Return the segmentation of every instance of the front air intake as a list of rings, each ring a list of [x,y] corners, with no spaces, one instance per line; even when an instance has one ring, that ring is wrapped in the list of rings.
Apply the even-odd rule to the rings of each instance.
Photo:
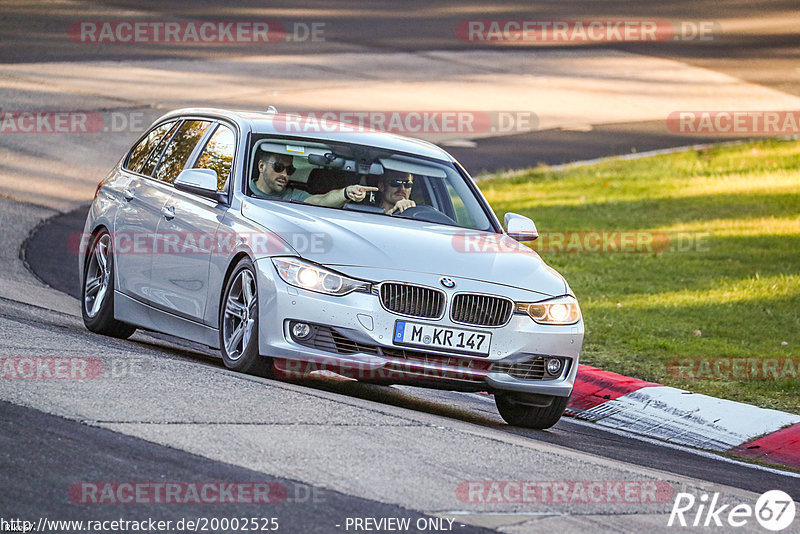
[[[474,294],[457,294],[454,299],[451,308],[451,318],[453,322],[471,325],[484,326],[500,326],[508,322],[513,312],[514,305],[510,299],[486,295]]]
[[[403,315],[424,318],[439,318],[442,314],[446,297],[443,292],[427,287],[390,282],[381,285],[380,290],[381,304],[389,311]]]

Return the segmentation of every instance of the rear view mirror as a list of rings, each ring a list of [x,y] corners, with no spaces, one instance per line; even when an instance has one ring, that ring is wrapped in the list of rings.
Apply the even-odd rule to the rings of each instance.
[[[184,169],[178,176],[174,183],[175,188],[179,190],[191,193],[218,201],[222,201],[225,197],[224,193],[217,191],[218,179],[217,173],[213,170],[209,169],[196,169]]]
[[[309,154],[308,159],[309,163],[318,166],[328,168],[338,169],[350,172],[355,172],[359,174],[382,175],[384,171],[383,166],[379,163],[360,160],[350,159],[331,153],[327,153],[323,155],[317,154]]]
[[[539,236],[538,231],[534,223],[530,218],[510,212],[505,214],[504,221],[507,234],[512,238],[518,241],[531,241],[536,240]]]

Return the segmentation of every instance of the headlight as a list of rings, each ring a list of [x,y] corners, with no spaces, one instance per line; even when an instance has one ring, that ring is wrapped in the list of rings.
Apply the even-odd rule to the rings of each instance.
[[[566,325],[573,324],[579,321],[581,315],[577,300],[573,297],[569,296],[564,296],[548,301],[536,303],[516,303],[516,313],[525,313],[531,317],[534,321],[540,324],[559,325]]]
[[[317,292],[331,295],[342,296],[358,290],[369,291],[369,283],[349,278],[309,262],[295,258],[272,258],[273,263],[280,277],[287,283],[293,286]]]

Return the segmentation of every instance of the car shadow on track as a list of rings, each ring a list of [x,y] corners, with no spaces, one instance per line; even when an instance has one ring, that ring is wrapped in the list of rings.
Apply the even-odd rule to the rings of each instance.
[[[440,401],[421,398],[387,385],[366,383],[338,376],[313,376],[308,378],[289,380],[278,379],[265,376],[240,374],[241,378],[253,378],[279,384],[288,384],[331,393],[444,417],[487,427],[509,429],[513,428],[499,420],[499,416],[492,418],[470,409],[452,405],[446,401]],[[217,351],[185,340],[164,334],[149,332],[143,332],[129,341],[163,352],[167,352],[181,359],[191,360],[204,365],[225,369],[222,359]],[[523,429],[514,429],[523,432],[541,433],[541,431],[527,431]],[[451,393],[446,391],[439,391],[440,395]]]

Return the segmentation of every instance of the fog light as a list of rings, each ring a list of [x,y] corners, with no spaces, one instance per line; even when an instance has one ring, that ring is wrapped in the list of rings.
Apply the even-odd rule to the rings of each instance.
[[[311,333],[311,328],[308,324],[304,323],[295,323],[292,328],[292,334],[294,338],[301,339],[305,339],[309,337]]]
[[[560,359],[553,358],[548,360],[546,365],[546,369],[549,374],[554,376],[559,374],[561,372],[563,364]]]

